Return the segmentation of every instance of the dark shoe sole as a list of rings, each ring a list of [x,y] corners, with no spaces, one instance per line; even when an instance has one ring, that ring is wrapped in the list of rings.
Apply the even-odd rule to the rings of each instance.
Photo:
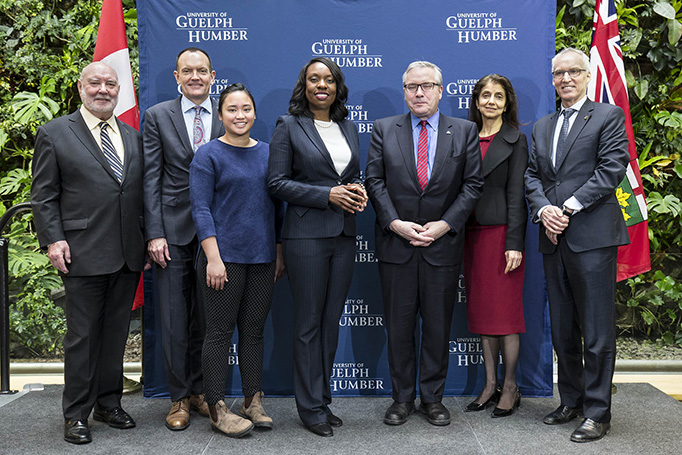
[[[547,419],[543,419],[543,423],[549,425],[561,425],[569,422],[577,418],[581,418],[583,417],[582,413],[580,413],[575,416],[569,419],[555,420],[551,421],[547,421]]]
[[[407,420],[407,418],[403,419],[392,419],[384,418],[384,423],[388,425],[392,425],[395,426],[404,424]]]
[[[582,439],[575,438],[575,440],[573,436],[569,437],[571,441],[577,443],[584,443],[596,441],[601,439],[609,433],[610,429],[607,429],[604,433],[604,434],[596,438]]]
[[[107,422],[105,418],[98,414],[93,413],[93,420],[105,423],[109,426],[113,428],[122,429],[127,429],[136,427],[136,423],[121,424],[117,424],[109,422]]]
[[[69,443],[78,445],[85,444],[92,442],[92,439],[84,439],[80,438],[76,439],[69,439],[71,438],[64,437],[64,440]]]

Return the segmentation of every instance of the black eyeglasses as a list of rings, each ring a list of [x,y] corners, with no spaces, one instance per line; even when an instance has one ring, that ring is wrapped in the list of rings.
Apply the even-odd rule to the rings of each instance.
[[[571,68],[573,69],[565,70],[556,70],[552,72],[553,77],[556,79],[562,79],[566,73],[572,78],[578,77],[583,71],[587,71],[586,69],[576,68]]]
[[[433,82],[424,82],[426,83],[416,84],[405,84],[404,87],[405,90],[411,93],[416,93],[419,88],[421,88],[423,92],[428,92],[432,91],[435,87],[440,85],[440,84]]]

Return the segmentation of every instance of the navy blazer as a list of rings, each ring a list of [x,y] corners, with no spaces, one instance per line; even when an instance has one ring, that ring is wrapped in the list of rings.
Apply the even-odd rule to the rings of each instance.
[[[570,249],[576,253],[606,247],[623,245],[630,242],[621,209],[614,190],[624,177],[629,160],[628,143],[625,127],[623,110],[616,106],[593,102],[588,99],[581,108],[567,138],[567,148],[554,169],[551,160],[555,127],[560,115],[558,111],[542,118],[534,125],[529,164],[525,177],[527,195],[533,222],[539,223],[538,210],[547,205],[561,206],[572,195],[585,207],[573,216],[563,234]],[[540,229],[539,250],[543,253],[553,253],[556,247]]]
[[[360,182],[359,141],[356,125],[351,121],[346,119],[338,123],[351,151],[351,160],[340,176],[336,170],[331,157],[311,118],[304,116],[285,115],[278,119],[270,144],[270,152],[268,168],[268,185],[272,195],[287,202],[282,233],[282,239],[319,238],[328,238],[340,235],[356,236],[355,215],[329,202],[329,195],[332,187],[349,183]]]
[[[79,110],[68,115],[57,118],[38,128],[36,136],[34,157],[32,165],[33,177],[31,192],[31,203],[40,246],[45,249],[49,244],[62,240],[67,240],[71,253],[71,263],[67,265],[70,276],[87,276],[108,274],[120,270],[125,263],[131,271],[142,271],[145,260],[145,252],[142,192],[142,178],[143,162],[140,132],[116,119],[121,135],[124,150],[123,181],[119,183],[103,153],[86,124]]]
[[[507,231],[505,245],[506,250],[523,251],[528,212],[525,200],[524,185],[524,173],[527,167],[528,157],[528,146],[526,136],[517,129],[504,123],[490,144],[482,163],[482,172],[484,179],[483,192],[474,210],[476,221],[482,225],[507,225]]]
[[[187,130],[181,106],[181,96],[175,99],[159,103],[146,110],[145,114],[143,140],[144,152],[144,195],[146,230],[146,240],[165,237],[168,244],[185,245],[191,242],[196,233],[191,213],[189,190],[189,169],[194,153]],[[218,116],[217,101],[211,98],[213,108],[211,132],[211,140],[221,136],[225,133],[224,127]]]
[[[482,191],[481,158],[477,129],[474,123],[440,114],[437,145],[430,181],[424,191],[420,188],[417,176],[410,113],[375,121],[369,147],[366,175],[366,188],[376,214],[375,233],[377,259],[385,262],[403,264],[409,261],[416,248],[421,248],[422,255],[432,266],[452,266],[460,263],[463,250],[464,226]],[[451,227],[451,231],[427,247],[414,247],[407,241],[390,230],[387,226],[396,219],[424,224],[431,221],[445,220]]]

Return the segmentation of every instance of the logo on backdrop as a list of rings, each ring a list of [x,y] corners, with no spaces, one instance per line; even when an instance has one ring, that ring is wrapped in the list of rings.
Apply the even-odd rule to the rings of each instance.
[[[364,236],[359,233],[356,237],[356,246],[355,263],[373,263],[379,261],[376,259],[374,250],[369,250],[369,244],[368,240],[364,240]]]
[[[456,100],[457,109],[462,110],[468,110],[470,106],[471,95],[474,87],[478,79],[458,79],[455,81],[446,83],[444,88],[447,98]]]
[[[445,26],[448,31],[452,31],[455,35],[455,42],[461,44],[469,44],[477,42],[494,41],[494,42],[505,41],[517,41],[517,27],[508,27],[506,23],[503,24],[503,18],[498,16],[498,12],[461,12],[445,18]]]
[[[355,123],[357,127],[359,134],[371,134],[374,120],[369,120],[368,115],[368,111],[364,109],[363,105],[355,105],[347,104],[346,107],[349,112],[347,118]]]
[[[320,41],[313,42],[311,46],[312,57],[326,57],[332,60],[338,64],[340,68],[376,68],[383,67],[382,60],[384,55],[380,54],[371,54],[367,44],[364,44],[362,39],[323,39]]]
[[[343,313],[339,322],[339,325],[343,327],[384,327],[383,314],[371,314],[369,311],[369,304],[365,303],[364,299],[350,299],[350,298],[345,301]]]
[[[376,371],[370,372],[370,368],[364,366],[364,363],[334,363],[331,376],[330,383],[332,393],[343,392],[380,391],[384,391],[383,378],[371,377],[370,376],[372,372],[376,376]]]
[[[470,365],[478,365],[483,364],[483,360],[481,344],[479,337],[471,337],[467,338],[457,338],[454,340],[449,341],[449,354],[455,358],[455,362],[453,362],[454,359],[450,361],[450,366],[455,365],[458,367],[467,367]]]
[[[175,20],[176,30],[187,32],[188,39],[187,43],[197,43],[217,41],[244,41],[248,40],[248,27],[240,27],[235,22],[232,17],[228,17],[228,13],[224,11],[218,12],[190,12],[177,16]]]
[[[231,344],[228,351],[228,365],[230,366],[235,365],[239,365],[239,360],[237,350],[237,345],[235,344]]]

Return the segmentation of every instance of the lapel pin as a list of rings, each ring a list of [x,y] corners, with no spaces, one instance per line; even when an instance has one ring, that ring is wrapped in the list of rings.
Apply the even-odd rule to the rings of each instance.
[[[450,131],[446,131],[446,135],[451,135],[451,132]]]

